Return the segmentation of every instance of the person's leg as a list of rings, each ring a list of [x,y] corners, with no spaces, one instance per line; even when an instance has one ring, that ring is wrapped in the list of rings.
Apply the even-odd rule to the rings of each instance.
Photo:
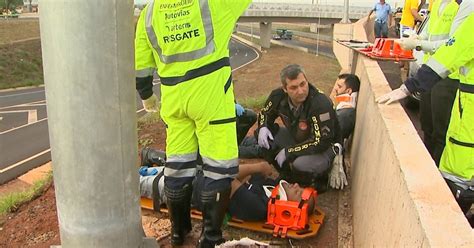
[[[381,37],[384,38],[388,38],[388,25],[387,23],[383,23],[382,25],[381,23]]]
[[[380,38],[381,36],[381,26],[379,22],[375,21],[374,24],[374,32],[375,38]]]
[[[247,134],[249,130],[255,123],[257,119],[257,115],[253,110],[249,109],[245,109],[244,113],[240,116],[237,117],[237,125],[236,123],[237,129],[237,141],[238,145],[240,145]]]
[[[431,90],[431,102],[432,116],[433,128],[432,132],[433,150],[432,156],[437,166],[439,166],[440,159],[443,151],[446,144],[446,135],[449,124],[452,109],[456,95],[457,90],[459,85],[459,80],[452,79],[446,78],[437,83]]]
[[[318,191],[323,191],[326,189],[322,186],[327,186],[327,176],[331,167],[335,154],[331,146],[324,152],[312,155],[301,156],[295,159],[292,164],[292,173],[294,177],[293,181],[303,185],[313,184]]]
[[[260,146],[259,147],[257,139],[253,136],[248,136],[243,138],[243,140],[238,147],[239,151],[239,158],[261,158],[263,157]]]
[[[465,214],[469,211],[471,207],[474,202],[474,191],[468,189],[464,189],[453,182],[447,179],[445,179],[446,182],[455,198],[457,202],[464,214]]]
[[[348,138],[353,131],[355,126],[355,120],[356,116],[355,109],[353,108],[344,108],[336,111],[341,137],[344,139]]]
[[[182,91],[180,85],[162,87],[162,101],[161,116],[167,127],[166,152],[167,158],[164,171],[165,177],[165,194],[167,198],[167,206],[172,226],[171,231],[171,245],[179,245],[183,244],[185,235],[191,230],[190,210],[190,206],[192,190],[192,182],[196,172],[196,168],[197,150],[198,146],[194,122],[183,114],[181,107],[182,99],[178,99],[181,95]]]
[[[205,111],[190,111],[195,114],[196,132],[199,144],[199,149],[203,162],[203,168],[204,182],[203,189],[200,194],[203,219],[203,227],[199,243],[199,247],[213,247],[225,241],[222,236],[221,226],[228,206],[231,189],[231,183],[233,179],[238,173],[238,154],[235,117],[235,111],[233,91],[233,87],[229,86],[228,90],[224,91],[223,85],[217,85],[215,80],[209,80],[198,86],[205,91],[198,95],[209,94],[209,96],[196,99],[192,103],[199,104],[204,101]]]
[[[432,107],[431,100],[432,99],[431,95],[431,91],[421,93],[421,98],[419,106],[420,111],[419,112],[421,128],[423,132],[423,141],[426,148],[432,157],[433,157],[433,148],[434,142],[432,137],[433,129]]]

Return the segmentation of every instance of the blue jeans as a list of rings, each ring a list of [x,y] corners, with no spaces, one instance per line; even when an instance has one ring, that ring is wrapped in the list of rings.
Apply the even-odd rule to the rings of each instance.
[[[386,22],[381,22],[375,21],[374,26],[375,38],[387,38],[388,36],[388,26]]]

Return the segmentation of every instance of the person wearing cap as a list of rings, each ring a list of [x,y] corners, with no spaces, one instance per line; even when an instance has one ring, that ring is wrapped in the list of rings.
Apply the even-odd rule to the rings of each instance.
[[[323,191],[323,187],[327,185],[327,178],[335,153],[332,145],[340,140],[336,114],[331,100],[307,80],[303,67],[296,64],[291,64],[282,69],[280,76],[282,86],[272,91],[258,116],[257,123],[256,137],[266,160],[271,163],[282,173],[284,178],[290,181],[305,185],[315,185],[318,191]],[[281,120],[283,127],[276,123],[278,116]]]
[[[273,188],[279,184],[279,199],[300,202],[304,189],[296,183],[289,183],[284,180],[278,180],[278,173],[269,163],[263,162],[254,164],[241,164],[239,172],[236,178],[232,181],[230,200],[228,211],[231,216],[246,221],[259,221],[266,220],[268,203]],[[142,197],[153,199],[155,206],[165,205],[167,201],[164,191],[164,187],[163,166],[149,167],[143,165],[140,169],[140,192]],[[202,207],[199,193],[203,186],[204,180],[202,171],[199,170],[193,182],[192,207],[198,210],[202,210]],[[309,213],[313,213],[316,198],[312,197],[307,200]],[[158,154],[164,154],[163,152],[151,149],[151,152]]]

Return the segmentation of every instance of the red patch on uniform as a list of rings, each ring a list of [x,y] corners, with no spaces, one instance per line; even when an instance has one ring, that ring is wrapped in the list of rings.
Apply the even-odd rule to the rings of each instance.
[[[307,123],[305,122],[307,121],[300,121],[298,125],[299,129],[302,130],[306,130],[308,127]]]

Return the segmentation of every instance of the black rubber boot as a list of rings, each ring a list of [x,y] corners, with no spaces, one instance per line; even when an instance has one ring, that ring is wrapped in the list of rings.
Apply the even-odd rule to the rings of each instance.
[[[203,224],[201,235],[199,242],[197,247],[201,248],[214,247],[220,244],[225,242],[222,236],[221,226],[228,207],[231,189],[229,188],[224,190],[219,191],[201,192],[201,193]]]
[[[141,150],[141,161],[140,166],[147,166],[149,167],[154,165],[159,166],[165,166],[166,156],[165,152],[148,147],[146,147]]]
[[[165,194],[167,198],[167,206],[172,227],[171,232],[171,244],[175,246],[183,245],[185,236],[190,232],[192,228],[191,224],[190,211],[190,206],[192,191],[192,185],[185,185],[182,189],[174,190],[170,189],[165,186]]]

